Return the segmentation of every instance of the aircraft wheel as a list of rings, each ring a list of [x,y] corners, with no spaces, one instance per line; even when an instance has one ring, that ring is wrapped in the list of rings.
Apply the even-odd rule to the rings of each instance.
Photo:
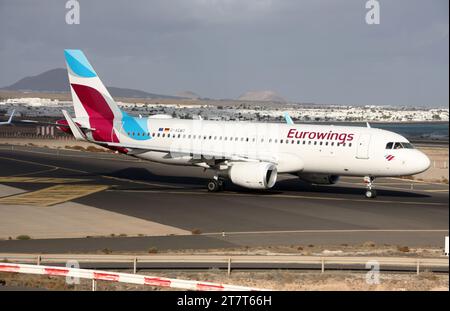
[[[372,199],[376,197],[376,190],[367,190],[365,194],[366,197]]]
[[[215,192],[219,191],[220,187],[219,182],[215,180],[210,180],[207,185],[207,188],[209,192]]]
[[[225,184],[223,180],[220,180],[218,181],[219,191],[223,191],[225,186]]]

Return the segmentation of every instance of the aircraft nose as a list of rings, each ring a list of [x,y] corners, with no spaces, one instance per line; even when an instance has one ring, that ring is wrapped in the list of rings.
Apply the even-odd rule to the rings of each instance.
[[[418,173],[420,173],[425,171],[430,167],[431,163],[431,162],[428,156],[423,153],[424,152],[419,151],[419,154],[415,160],[415,165],[414,165],[417,171],[416,175]]]

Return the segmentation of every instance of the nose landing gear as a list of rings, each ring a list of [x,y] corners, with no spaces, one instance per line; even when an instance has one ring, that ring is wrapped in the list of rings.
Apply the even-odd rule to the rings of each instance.
[[[364,177],[364,181],[366,184],[366,190],[365,194],[366,198],[368,198],[372,199],[376,197],[377,193],[375,189],[373,189],[373,187],[374,177],[370,176],[366,176]]]

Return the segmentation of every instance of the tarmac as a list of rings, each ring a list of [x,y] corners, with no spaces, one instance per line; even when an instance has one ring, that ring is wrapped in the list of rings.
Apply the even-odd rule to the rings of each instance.
[[[281,175],[274,188],[266,191],[251,191],[226,183],[225,192],[207,193],[206,184],[212,173],[199,168],[171,166],[148,162],[116,154],[74,151],[32,147],[0,145],[0,239],[0,252],[33,252],[50,253],[99,251],[105,249],[116,251],[145,251],[153,247],[159,250],[227,248],[247,246],[360,244],[369,241],[382,244],[443,247],[444,236],[448,235],[448,184],[432,183],[393,178],[376,179],[377,199],[365,199],[362,178],[343,178],[335,185],[311,185],[301,182],[295,176]],[[31,240],[16,240],[17,235],[29,235]]]

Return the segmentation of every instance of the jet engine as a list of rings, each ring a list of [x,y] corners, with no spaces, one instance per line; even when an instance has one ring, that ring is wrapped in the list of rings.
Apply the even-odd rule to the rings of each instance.
[[[310,183],[315,184],[319,184],[328,185],[337,183],[340,177],[336,175],[319,174],[313,173],[303,173],[298,175],[301,180]]]
[[[230,168],[228,173],[231,180],[234,184],[244,187],[252,189],[268,189],[274,186],[276,182],[277,176],[277,169],[275,164],[264,162],[239,162],[233,164]]]

